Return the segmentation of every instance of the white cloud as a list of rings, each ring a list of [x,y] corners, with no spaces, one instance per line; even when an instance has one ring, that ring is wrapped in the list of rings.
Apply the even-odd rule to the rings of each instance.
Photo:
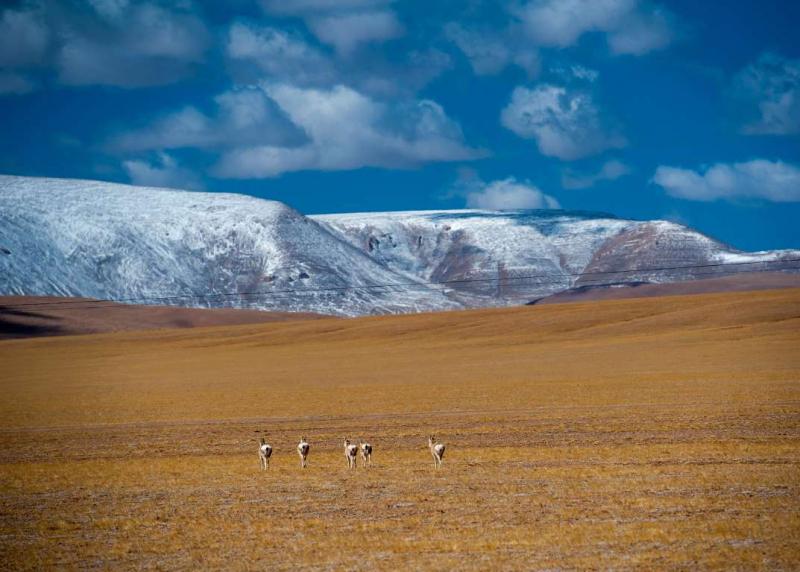
[[[275,104],[260,88],[241,88],[220,94],[215,99],[215,114],[210,116],[191,106],[166,115],[144,128],[119,135],[110,144],[112,150],[128,152],[158,149],[192,148],[209,149],[260,144],[298,144],[306,138],[282,113]]]
[[[338,67],[336,81],[318,84],[323,87],[331,87],[341,84],[346,84],[360,92],[381,98],[388,98],[399,100],[413,96],[416,92],[451,66],[451,58],[445,53],[436,49],[428,49],[421,51],[408,51],[400,61],[389,61],[372,53],[363,58],[340,58],[336,60]],[[288,83],[297,84],[292,78]]]
[[[36,84],[22,73],[31,68],[46,64],[50,43],[50,33],[39,10],[31,8],[22,10],[7,9],[0,12],[0,95],[23,94],[34,90]]]
[[[742,126],[742,132],[749,134],[769,134],[774,135],[791,134],[800,132],[800,60],[791,60],[776,54],[765,53],[755,62],[738,73],[733,82],[733,94],[746,106],[747,113],[743,114],[752,119]]]
[[[740,198],[758,198],[774,202],[800,202],[800,167],[779,161],[752,160],[745,162],[729,164],[719,163],[699,171],[666,166],[659,166],[652,180],[656,184],[664,188],[669,195],[683,199],[700,201],[729,200]]]
[[[133,6],[122,3],[96,3],[101,20],[90,25],[83,22],[63,22],[63,45],[57,58],[60,80],[68,85],[109,85],[128,88],[172,83],[188,75],[192,65],[201,62],[209,43],[209,35],[202,21],[191,13],[168,10],[158,5],[146,3]]]
[[[457,23],[450,23],[445,26],[445,35],[464,53],[476,75],[491,75],[499,73],[508,66],[513,64],[525,70],[530,77],[537,75],[540,68],[540,62],[537,50],[527,44],[515,40],[510,35],[486,30],[469,29]]]
[[[487,183],[480,182],[475,186],[479,187],[466,194],[466,207],[471,208],[490,210],[546,209],[557,209],[561,207],[556,199],[544,193],[528,181],[517,181],[514,177]]]
[[[501,114],[501,124],[521,137],[535,139],[539,150],[542,154],[565,160],[573,160],[600,153],[608,149],[624,147],[627,143],[622,136],[607,128],[590,93],[580,90],[572,90],[562,87],[545,84],[532,89],[518,87],[514,90],[510,101]]]
[[[130,4],[129,0],[89,0],[89,2],[98,14],[107,19],[112,20],[116,20],[122,17]]]
[[[190,11],[191,2],[167,2],[156,0],[133,3],[128,0],[87,0],[83,2],[63,2],[47,0],[31,0],[20,4],[24,8],[0,10],[0,71],[14,70],[15,76],[6,79],[6,83],[12,82],[16,90],[32,88],[34,84],[20,73],[38,67],[55,68],[60,82],[69,85],[108,85],[127,88],[168,84],[178,81],[190,73],[195,65],[201,62],[210,43],[210,36],[203,22]]]
[[[17,68],[37,65],[42,63],[47,51],[50,33],[37,12],[7,9],[0,15],[0,67],[7,68]]]
[[[113,141],[112,148],[127,151],[138,151],[150,149],[166,149],[186,147],[194,147],[201,148],[214,146],[218,140],[218,135],[214,132],[212,120],[196,108],[189,106],[165,116],[146,128],[121,135]]]
[[[306,144],[297,146],[262,145],[241,147],[224,154],[215,170],[216,175],[227,178],[261,178],[277,176],[286,172],[302,170],[345,170],[366,167],[411,167],[425,162],[469,160],[483,156],[482,151],[466,147],[459,126],[446,116],[442,108],[434,102],[426,100],[390,105],[378,102],[348,87],[338,86],[329,90],[301,88],[284,84],[268,84],[263,88],[293,123],[307,134],[309,140]]]
[[[159,153],[155,164],[140,160],[128,160],[123,162],[123,167],[133,184],[145,186],[200,190],[204,188],[199,178],[192,172],[179,166],[177,162],[170,156],[164,153]]]
[[[395,0],[261,0],[262,5],[266,11],[277,14],[298,15],[313,13],[373,8],[387,6],[393,3]]]
[[[244,22],[237,22],[230,27],[226,43],[226,54],[229,60],[229,67],[239,84],[256,83],[265,79],[278,83],[285,83],[305,87],[330,87],[340,84],[347,84],[359,91],[375,95],[399,98],[411,95],[450,67],[451,61],[447,54],[437,49],[413,50],[405,53],[402,60],[391,61],[373,53],[331,53],[306,41],[301,34],[269,26],[258,26]],[[355,36],[344,41],[355,41]]]
[[[612,53],[639,55],[665,47],[672,39],[671,15],[662,8],[641,0],[533,0],[515,9],[515,13],[533,42],[538,45],[552,47],[567,47],[576,44],[583,34],[591,32],[605,33]]]
[[[617,54],[642,55],[649,52],[665,48],[673,40],[673,34],[670,14],[662,8],[658,7],[651,8],[632,12],[625,18],[620,26],[608,33],[607,40],[612,53]]]
[[[347,55],[364,43],[384,41],[402,36],[404,29],[392,11],[382,10],[333,15],[309,18],[308,22],[309,28],[321,41],[334,46],[339,53]]]
[[[630,168],[623,163],[617,160],[609,160],[603,164],[598,172],[587,174],[583,174],[568,170],[563,173],[562,178],[562,187],[566,189],[582,189],[592,187],[597,183],[603,181],[612,181],[617,179],[630,173]]]
[[[484,156],[484,152],[468,147],[458,125],[448,117],[439,105],[429,100],[404,100],[399,103],[383,103],[349,87],[339,86],[329,89],[318,89],[268,82],[259,87],[241,88],[216,96],[214,113],[207,114],[192,106],[166,115],[144,128],[119,135],[108,144],[111,151],[124,153],[183,148],[193,148],[222,152],[213,170],[216,175],[225,178],[264,178],[300,170],[344,170],[365,167],[402,168],[416,166],[427,162],[469,160]]]
[[[334,82],[335,76],[335,64],[324,54],[310,45],[297,35],[277,28],[266,26],[259,27],[243,23],[235,23],[230,27],[226,45],[226,54],[233,60],[254,64],[259,72],[274,78],[289,80],[296,84],[304,85]]]
[[[262,7],[270,14],[295,16],[303,18],[309,28],[319,40],[335,47],[340,54],[348,55],[363,44],[384,41],[399,37],[405,32],[394,11],[388,8],[394,0],[261,0]]]
[[[240,148],[229,152],[223,156],[213,171],[215,176],[222,178],[244,179],[253,178],[267,178],[276,177],[284,173],[307,170],[332,170],[353,169],[359,166],[363,166],[352,160],[348,162],[341,161],[323,160],[324,149],[311,145],[297,148],[266,146]]]

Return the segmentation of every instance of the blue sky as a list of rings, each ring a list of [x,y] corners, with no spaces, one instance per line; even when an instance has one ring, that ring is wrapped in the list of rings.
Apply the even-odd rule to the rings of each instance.
[[[726,2],[675,0],[438,0],[235,0],[230,2],[101,0],[5,1],[0,11],[0,173],[89,178],[149,185],[245,193],[283,201],[306,213],[453,208],[559,208],[603,211],[630,218],[665,218],[685,223],[743,250],[800,247],[800,47],[797,35],[800,2],[771,0]]]

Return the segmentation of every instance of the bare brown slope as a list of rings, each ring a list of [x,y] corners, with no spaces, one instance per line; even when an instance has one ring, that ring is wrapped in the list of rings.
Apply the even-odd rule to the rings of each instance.
[[[316,319],[324,316],[309,313],[267,312],[254,310],[185,308],[169,306],[152,306],[110,303],[91,299],[75,298],[21,296],[0,296],[0,339],[83,334],[170,328],[188,328],[274,322],[279,321]]]
[[[669,296],[697,294],[750,291],[800,287],[800,274],[793,274],[777,272],[750,272],[730,276],[661,284],[649,284],[609,286],[585,286],[555,294],[531,303],[536,305],[572,302],[584,302],[602,300],[615,300],[648,297]]]

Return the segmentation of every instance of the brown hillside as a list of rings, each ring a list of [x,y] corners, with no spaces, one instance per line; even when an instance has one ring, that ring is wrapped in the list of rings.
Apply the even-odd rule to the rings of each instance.
[[[80,298],[22,296],[0,296],[0,339],[99,333],[170,328],[187,328],[273,322],[278,321],[315,319],[323,316],[309,313],[267,312],[254,310],[187,308],[168,306],[153,306],[111,303],[104,301]]]
[[[537,300],[534,304],[546,304],[570,302],[584,302],[598,300],[627,299],[633,298],[731,292],[737,292],[800,287],[800,273],[764,272],[744,272],[735,275],[697,280],[690,280],[672,283],[608,286],[590,286],[568,290]]]

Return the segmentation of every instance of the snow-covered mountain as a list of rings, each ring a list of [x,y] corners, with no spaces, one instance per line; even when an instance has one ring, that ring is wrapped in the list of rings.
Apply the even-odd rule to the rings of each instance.
[[[1,176],[0,189],[0,293],[74,296],[215,307],[251,307],[352,315],[373,312],[396,312],[459,307],[442,293],[427,287],[394,291],[345,288],[397,282],[398,275],[314,221],[283,204],[240,195],[175,191],[87,181]],[[229,295],[264,292],[270,295]]]
[[[624,220],[600,213],[545,210],[535,211],[497,212],[463,210],[449,211],[338,214],[312,217],[385,266],[414,279],[446,283],[452,290],[450,297],[468,306],[525,303],[569,288],[620,283],[662,283],[717,276],[734,272],[779,269],[783,266],[768,263],[780,260],[800,258],[800,251],[792,250],[743,253],[682,225],[666,221],[642,221]]]
[[[654,268],[800,258],[800,251],[739,252],[686,227],[671,222],[622,220],[603,214],[560,211],[440,211],[304,216],[284,204],[241,195],[176,191],[88,181],[0,176],[0,294],[63,295],[195,306],[242,307],[355,315],[520,304],[576,286],[614,282],[667,282],[730,272],[737,267],[712,267],[664,271],[646,270]],[[760,265],[748,265],[740,269],[754,271]]]

